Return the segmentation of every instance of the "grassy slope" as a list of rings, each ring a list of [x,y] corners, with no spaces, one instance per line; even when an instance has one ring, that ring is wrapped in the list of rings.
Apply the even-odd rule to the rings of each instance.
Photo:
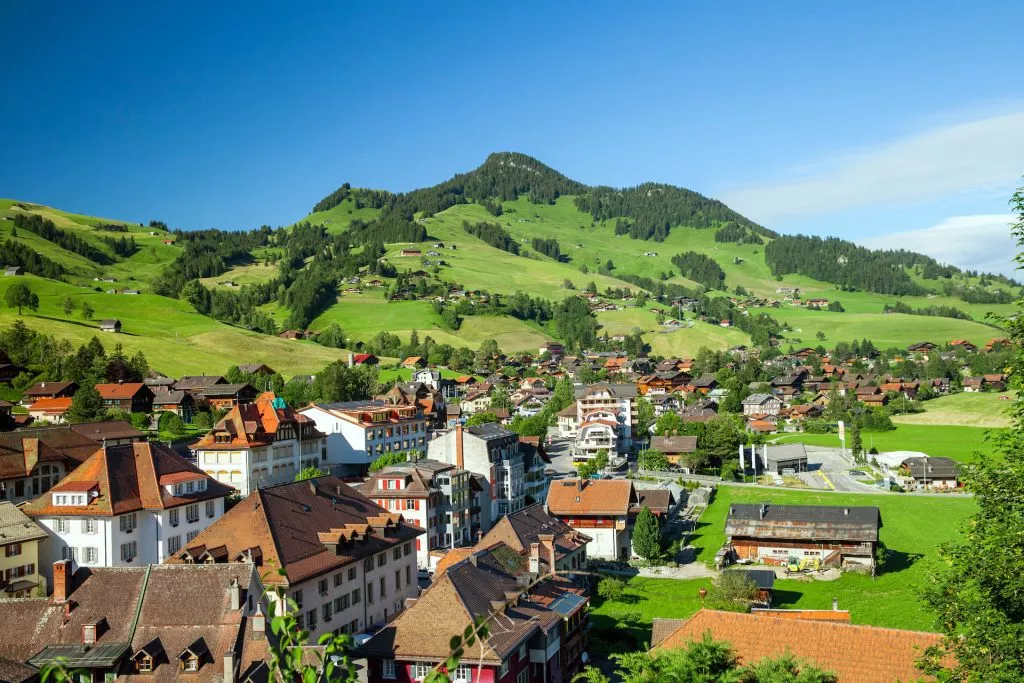
[[[312,213],[302,220],[314,224],[323,224],[330,233],[340,233],[350,224],[352,220],[359,219],[366,221],[372,220],[380,214],[379,210],[365,207],[357,209],[353,200],[348,199],[327,211]]]
[[[354,295],[343,295],[339,301],[313,321],[311,329],[320,329],[335,321],[349,336],[361,340],[368,340],[382,330],[407,339],[413,330],[417,330],[421,339],[428,335],[440,343],[475,347],[485,340],[493,337],[504,351],[536,350],[550,336],[517,319],[507,316],[473,316],[466,318],[458,332],[446,329],[428,301],[407,301],[385,302],[382,291]]]
[[[790,579],[776,581],[774,606],[814,609],[829,609],[833,597],[838,598],[840,608],[850,610],[853,623],[919,630],[935,630],[934,616],[917,597],[916,590],[925,582],[928,570],[936,564],[936,548],[942,543],[956,538],[958,526],[975,508],[971,499],[890,495],[855,495],[827,494],[802,491],[771,491],[721,487],[715,500],[701,518],[693,544],[699,549],[698,561],[710,562],[724,541],[724,524],[730,502],[749,503],[767,501],[778,504],[871,505],[880,507],[883,524],[880,537],[890,551],[890,567],[876,578],[849,573],[834,581],[805,581]],[[600,604],[591,612],[595,627],[603,635],[629,635],[634,642],[621,643],[622,650],[632,649],[650,638],[650,622],[653,617],[682,618],[689,616],[700,607],[699,588],[710,586],[710,580],[633,579],[630,583],[626,600]]]
[[[894,416],[893,421],[898,424],[907,425],[952,425],[982,427],[1009,427],[1009,420],[1005,413],[1008,403],[1000,397],[1008,396],[1012,397],[1013,393],[1001,392],[970,393],[963,392],[937,398],[923,403],[926,409],[924,413]]]
[[[862,436],[864,447],[868,449],[874,447],[883,452],[890,451],[920,451],[932,456],[945,456],[961,462],[969,460],[977,452],[989,457],[994,451],[992,443],[986,438],[989,430],[983,427],[916,424],[899,424],[895,430],[884,432],[864,432]],[[798,433],[779,436],[778,442],[799,442],[811,445],[837,447],[841,446],[837,434],[821,434]]]
[[[264,362],[285,375],[316,371],[328,362],[344,357],[344,351],[330,349],[308,342],[297,342],[261,335],[224,324],[197,313],[185,302],[153,295],[108,295],[85,288],[30,276],[0,278],[0,300],[8,287],[17,282],[26,282],[40,296],[40,310],[34,314],[27,311],[22,320],[32,329],[68,339],[76,345],[86,342],[94,335],[99,336],[107,348],[120,341],[129,355],[141,350],[145,353],[152,367],[169,375],[225,372],[230,365],[248,362]],[[69,294],[77,302],[88,301],[95,311],[94,321],[83,321],[76,312],[69,321],[59,307]],[[109,317],[122,320],[124,333],[117,335],[100,333],[99,320]],[[15,309],[0,308],[0,326],[8,326],[18,317]]]

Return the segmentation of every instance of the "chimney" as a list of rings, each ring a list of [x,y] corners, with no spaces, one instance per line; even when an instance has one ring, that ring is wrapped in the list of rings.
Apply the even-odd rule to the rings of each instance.
[[[241,588],[237,579],[238,578],[232,578],[228,588],[230,603],[230,609],[237,612],[240,608],[241,596]]]
[[[584,483],[583,482],[582,478],[577,478],[576,481],[576,485],[577,491],[582,491]]]
[[[759,507],[759,519],[763,520],[767,511],[768,507],[768,503],[762,503]]]
[[[456,460],[456,464],[459,469],[465,469],[464,461],[463,428],[461,424],[460,424],[455,427],[455,438]]]
[[[348,367],[350,368],[354,367],[354,354],[350,353],[348,355]]]
[[[252,629],[254,633],[265,633],[266,627],[266,618],[262,610],[262,606],[260,602],[257,602],[255,612],[252,617]]]
[[[224,672],[223,679],[224,683],[235,683],[236,679],[236,654],[232,649],[225,652],[223,661],[224,667]]]
[[[838,599],[839,598],[835,597],[832,600],[832,610],[834,611],[838,611]]]
[[[54,563],[53,568],[53,578],[54,582],[52,599],[54,603],[61,604],[66,602],[72,592],[73,566],[73,560],[61,560]]]
[[[540,543],[531,543],[530,548],[529,569],[530,573],[536,575],[540,573]]]
[[[557,575],[556,564],[555,538],[554,534],[538,534],[538,538],[540,543],[547,546],[549,553],[549,570],[552,575]]]

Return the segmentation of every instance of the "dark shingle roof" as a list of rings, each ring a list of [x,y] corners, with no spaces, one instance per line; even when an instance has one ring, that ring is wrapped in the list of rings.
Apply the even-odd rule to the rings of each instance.
[[[878,541],[878,529],[882,526],[879,508],[872,506],[814,506],[759,504],[736,504],[730,505],[725,530],[727,536],[814,540]]]

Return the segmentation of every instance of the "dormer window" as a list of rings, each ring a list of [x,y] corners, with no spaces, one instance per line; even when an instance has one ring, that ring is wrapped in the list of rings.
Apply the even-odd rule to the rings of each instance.
[[[95,644],[97,636],[97,623],[89,623],[87,624],[83,624],[82,629],[82,641],[83,645],[91,645]]]
[[[136,670],[141,673],[151,673],[153,670],[153,658],[147,654],[142,654],[135,660],[136,666]]]

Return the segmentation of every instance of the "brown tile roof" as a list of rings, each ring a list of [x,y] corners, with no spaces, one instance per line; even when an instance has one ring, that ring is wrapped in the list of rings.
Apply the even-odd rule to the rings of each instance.
[[[400,514],[390,513],[336,477],[325,476],[304,481],[257,489],[189,543],[170,562],[201,561],[205,553],[230,561],[250,549],[259,548],[260,564],[285,569],[285,576],[272,572],[261,572],[267,584],[293,584],[346,565],[423,535],[423,530],[403,520]],[[329,543],[339,540],[340,544],[336,552]]]
[[[685,619],[654,618],[652,624],[652,632],[650,644],[652,648],[663,642],[666,638],[676,632],[686,621]]]
[[[697,445],[697,436],[652,436],[649,448],[667,454],[692,453],[696,451]]]
[[[570,526],[545,511],[544,506],[539,502],[503,517],[496,522],[492,528],[477,544],[477,548],[486,548],[499,543],[504,543],[520,554],[529,554],[532,543],[540,543],[539,535],[553,534],[557,560],[585,545],[592,539],[588,536],[575,530]],[[541,558],[543,563],[547,563],[548,551],[542,551]]]
[[[625,515],[638,499],[631,480],[602,480],[568,479],[553,482],[549,488],[547,502],[549,512],[555,515],[572,517],[578,515]]]
[[[218,384],[222,384],[226,383],[226,379],[222,376],[209,376],[202,375],[198,376],[186,376],[181,378],[174,382],[174,390],[192,391],[201,389]]]
[[[815,620],[787,619],[772,615],[735,613],[701,609],[673,633],[661,641],[655,648],[677,648],[700,638],[709,631],[714,639],[728,641],[742,662],[752,663],[766,657],[775,657],[789,652],[799,658],[808,659],[837,674],[840,683],[891,683],[897,680],[909,681],[924,678],[914,663],[926,647],[940,644],[943,638],[939,634]]]
[[[73,382],[40,382],[25,390],[24,395],[28,397],[35,396],[55,396],[66,391],[76,384]]]
[[[104,619],[107,627],[97,634],[97,646],[127,642],[132,619],[138,603],[146,568],[79,568],[73,575],[71,598],[75,604],[65,625],[64,618],[65,607],[46,598],[35,598],[0,601],[0,621],[4,626],[0,631],[0,656],[24,663],[49,645],[81,644],[82,625]]]
[[[107,384],[98,384],[94,386],[104,400],[109,400],[130,399],[142,390],[150,391],[144,383],[109,383]]]
[[[145,433],[135,428],[127,421],[105,421],[70,425],[72,430],[101,444],[106,439],[140,439],[145,437]]]
[[[265,392],[258,397],[254,403],[234,406],[214,428],[190,447],[195,450],[237,449],[268,445],[274,442],[277,431],[283,425],[291,425],[298,433],[304,425],[310,424],[312,420],[286,405],[271,392]],[[217,442],[218,435],[227,435],[231,439],[226,442]]]
[[[39,462],[66,459],[68,465],[74,466],[88,459],[101,444],[67,426],[50,426],[20,430],[16,432],[0,433],[0,478],[4,478],[6,472],[10,470],[12,460],[20,463],[16,469],[24,473],[26,460],[25,455],[27,447],[31,459],[33,449],[37,449]]]
[[[35,668],[6,658],[0,657],[0,681],[7,683],[25,683],[38,680],[38,672]]]
[[[648,507],[652,512],[658,515],[668,514],[669,510],[675,502],[674,496],[670,490],[666,489],[641,489],[636,492],[639,499],[632,509],[638,513],[644,507]]]
[[[84,463],[68,475],[52,489],[24,507],[26,514],[35,517],[52,515],[69,516],[113,516],[144,509],[165,509],[226,496],[234,490],[218,482],[165,446],[137,442],[130,444],[100,448]],[[175,497],[158,483],[162,476],[186,471],[206,480],[207,490]],[[80,490],[87,484],[94,484],[100,495],[89,499],[85,506],[52,506],[52,493]]]

